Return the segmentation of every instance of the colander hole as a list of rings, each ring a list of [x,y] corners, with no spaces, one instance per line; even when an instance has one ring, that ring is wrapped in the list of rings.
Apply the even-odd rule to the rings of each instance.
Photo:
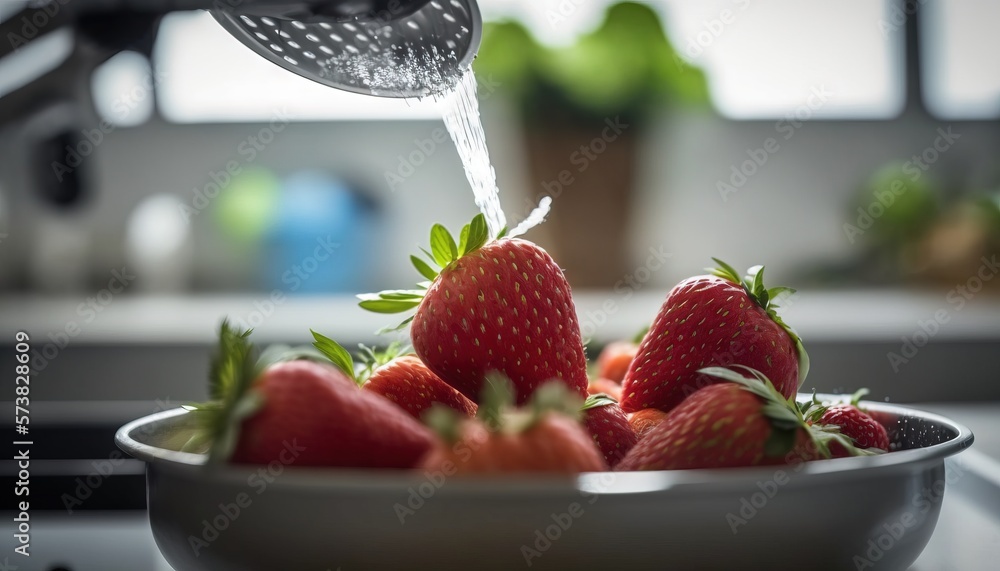
[[[300,30],[304,30],[307,28],[306,27],[302,22],[298,21],[292,21],[292,25],[298,29]]]
[[[359,54],[360,50],[356,47],[353,45],[348,44],[345,49],[353,54]]]
[[[322,29],[328,30],[332,29],[332,26],[329,24],[325,22],[320,22],[319,24]]]
[[[343,24],[343,28],[351,32],[355,32],[357,31],[357,27],[352,24],[348,23],[344,23],[346,24]]]
[[[316,36],[315,35],[310,33],[311,34],[306,34],[306,38],[311,41],[317,43],[319,43],[320,39]]]
[[[450,3],[451,5],[456,7],[462,9],[464,8],[461,3],[457,0],[451,0]]]
[[[454,41],[450,39],[446,41],[446,45],[452,50],[456,49],[457,45]]]
[[[283,30],[279,30],[278,33],[282,38],[289,39],[291,38],[290,34],[289,34]]]
[[[407,22],[407,26],[415,30],[419,30],[419,27],[417,23],[411,20]]]
[[[298,65],[298,62],[294,59],[286,55],[285,55],[283,59],[288,62],[294,65]]]
[[[331,39],[339,43],[343,43],[343,38],[338,35],[332,32],[329,36]]]
[[[260,32],[255,32],[255,36],[261,40],[264,41],[268,41],[269,39],[266,35]]]
[[[247,25],[252,28],[256,28],[258,27],[256,23],[251,19],[245,15],[241,15],[240,17],[243,22]]]
[[[301,47],[297,42],[289,40],[289,41],[285,43],[290,47],[297,50],[302,48]]]
[[[315,59],[315,54],[309,51],[304,51],[302,55],[309,59]]]
[[[373,51],[374,52],[379,53],[380,51],[379,47],[377,45],[373,44],[369,44],[369,49]]]
[[[356,39],[362,42],[368,42],[369,38],[363,34],[358,33],[360,34],[356,34]]]
[[[261,17],[260,20],[263,23],[269,26],[273,27],[277,24],[271,19],[267,17]]]
[[[270,44],[270,48],[274,51],[279,52],[283,52],[284,50],[279,45],[275,44],[271,43],[273,44]]]
[[[439,10],[443,10],[443,6],[437,2],[433,0],[430,3],[430,5]]]
[[[443,18],[448,21],[454,23],[457,21],[455,19],[451,14],[447,13],[443,13]]]
[[[321,51],[328,55],[334,55],[334,53],[331,49],[324,45],[323,45],[319,47],[320,51]]]

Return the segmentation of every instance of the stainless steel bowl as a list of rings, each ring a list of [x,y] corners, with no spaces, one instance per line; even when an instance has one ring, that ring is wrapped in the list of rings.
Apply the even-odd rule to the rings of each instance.
[[[883,456],[832,460],[768,468],[585,474],[575,478],[462,479],[439,474],[296,468],[291,446],[287,463],[268,467],[204,466],[204,456],[177,451],[190,432],[190,418],[184,410],[172,410],[139,419],[119,429],[115,440],[125,452],[147,462],[148,506],[154,538],[167,561],[180,571],[410,569],[617,569],[621,568],[819,570],[875,569],[904,570],[914,562],[930,538],[939,515],[946,479],[944,459],[970,446],[974,437],[968,429],[943,417],[899,406],[866,403],[889,427],[895,452]]]

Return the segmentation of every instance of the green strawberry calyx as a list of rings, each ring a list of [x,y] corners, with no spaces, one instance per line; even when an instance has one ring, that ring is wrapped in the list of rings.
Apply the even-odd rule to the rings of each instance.
[[[386,290],[376,293],[358,295],[360,307],[371,312],[387,314],[403,313],[419,306],[431,284],[447,268],[462,257],[478,250],[490,241],[488,228],[484,214],[478,214],[461,231],[457,242],[453,236],[442,224],[435,224],[430,230],[430,251],[420,248],[427,260],[414,255],[410,255],[410,261],[419,274],[426,280],[417,284],[418,289],[402,290]],[[413,320],[412,316],[396,326],[382,329],[379,333],[401,330]],[[506,227],[497,238],[502,239],[506,234]]]
[[[557,413],[579,421],[584,408],[582,400],[570,391],[563,382],[555,380],[544,383],[536,388],[530,400],[521,408],[515,408],[515,389],[510,380],[502,373],[492,372],[485,376],[476,418],[491,433],[519,434],[529,430],[549,414]],[[453,409],[439,404],[435,404],[423,414],[422,420],[448,444],[452,444],[461,439],[461,424],[469,419]],[[617,402],[605,396],[609,404]]]
[[[619,402],[612,397],[604,393],[599,393],[590,395],[586,399],[580,409],[581,412],[596,408],[616,404]]]
[[[860,406],[860,400],[870,392],[867,388],[861,388],[850,396],[850,400],[845,403],[841,402],[826,402],[820,401],[814,392],[810,401],[798,403],[799,408],[805,421],[823,432],[834,433],[840,433],[840,427],[832,424],[822,424],[822,418],[831,407],[840,404],[848,404],[867,414],[867,410]],[[886,453],[888,451],[877,448],[856,449],[863,451],[861,455]],[[850,439],[854,443],[851,437],[844,435],[844,437]]]
[[[219,341],[211,361],[209,380],[210,401],[183,406],[194,418],[197,429],[181,450],[192,452],[208,452],[209,464],[223,461],[230,456],[237,442],[239,427],[243,420],[254,414],[262,404],[261,397],[250,389],[254,381],[266,366],[267,362],[259,356],[257,348],[248,340],[252,330],[239,330],[232,327],[225,319],[220,326]]]
[[[313,346],[320,355],[351,379],[360,387],[365,384],[375,370],[402,356],[411,354],[409,347],[405,347],[398,342],[393,342],[385,349],[380,351],[364,345],[359,345],[358,361],[341,345],[336,341],[313,330],[310,330],[314,340]]]
[[[711,258],[719,267],[707,269],[711,274],[741,286],[752,300],[766,312],[769,317],[786,331],[795,344],[799,362],[798,373],[798,386],[801,387],[808,374],[810,366],[810,360],[801,338],[794,329],[785,322],[778,314],[781,302],[796,292],[793,288],[780,286],[772,288],[766,288],[764,284],[764,265],[754,266],[748,269],[747,275],[741,277],[733,267],[717,258]]]
[[[794,398],[785,398],[765,375],[753,368],[741,365],[734,365],[728,368],[722,367],[710,367],[699,369],[699,373],[739,384],[744,389],[758,397],[763,401],[761,412],[771,423],[772,431],[764,447],[764,454],[769,457],[783,457],[794,450],[799,430],[805,430],[819,454],[824,458],[831,458],[831,453],[829,447],[832,442],[838,442],[851,456],[863,456],[872,455],[878,452],[855,447],[853,439],[840,432],[839,428],[831,425],[819,425],[809,422],[802,409]]]

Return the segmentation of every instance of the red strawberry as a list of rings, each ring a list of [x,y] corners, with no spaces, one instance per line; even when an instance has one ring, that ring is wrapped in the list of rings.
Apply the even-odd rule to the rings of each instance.
[[[628,415],[629,423],[636,435],[638,439],[642,439],[646,434],[662,422],[669,414],[657,409],[650,408],[641,410]]]
[[[698,374],[698,369],[709,366],[744,365],[759,371],[773,381],[779,392],[787,398],[794,397],[808,370],[808,358],[799,338],[775,313],[775,297],[792,290],[785,288],[764,289],[763,266],[750,268],[750,275],[742,281],[732,268],[719,260],[715,260],[721,267],[711,276],[698,276],[684,280],[671,290],[659,311],[650,330],[645,336],[624,380],[621,406],[627,413],[654,407],[668,412],[699,388],[719,380]]]
[[[569,474],[606,470],[607,466],[593,441],[573,415],[578,414],[580,400],[561,383],[551,382],[539,388],[526,408],[512,411],[512,389],[507,382],[488,381],[476,419],[462,419],[447,408],[439,407],[432,410],[428,418],[448,443],[437,446],[420,464],[424,470],[449,474],[481,474],[537,472]]]
[[[861,389],[853,395],[850,402],[819,407],[811,416],[818,416],[817,424],[838,427],[841,433],[853,440],[855,446],[859,448],[887,452],[890,444],[886,428],[858,406],[861,397],[868,393],[867,389]],[[840,443],[833,442],[829,445],[832,457],[844,457],[852,455]],[[807,419],[811,415],[807,410]]]
[[[613,381],[602,378],[598,378],[591,381],[588,386],[588,392],[590,395],[605,394],[619,401],[621,397],[622,389],[621,385]]]
[[[584,425],[598,447],[601,451],[608,466],[613,468],[636,443],[637,438],[629,423],[628,418],[615,401],[605,396],[590,396],[582,408]]]
[[[828,443],[832,440],[839,440],[853,448],[843,435],[827,433],[808,425],[794,401],[784,398],[764,375],[749,368],[737,366],[753,375],[750,379],[733,370],[720,368],[704,368],[701,373],[716,377],[722,382],[700,389],[672,411],[669,416],[647,434],[618,465],[617,470],[659,470],[736,467],[799,462],[829,456]]]
[[[417,419],[435,403],[442,404],[469,417],[474,416],[476,411],[476,404],[471,401],[432,372],[414,355],[407,355],[393,359],[388,363],[375,369],[362,389],[379,394],[403,408]]]
[[[443,404],[466,416],[474,416],[476,405],[433,373],[415,355],[407,355],[395,342],[384,352],[378,353],[367,347],[362,348],[365,367],[358,373],[353,359],[345,349],[333,340],[313,331],[315,341],[314,346],[345,374],[361,387],[363,391],[370,391],[388,399],[418,419],[434,404]]]
[[[625,377],[630,365],[637,353],[638,349],[638,344],[630,341],[618,341],[609,344],[602,350],[597,359],[597,377],[609,379],[614,382],[621,383]]]
[[[428,451],[437,440],[430,431],[399,408],[377,395],[360,391],[350,378],[328,365],[302,360],[279,362],[259,370],[253,346],[247,341],[247,332],[239,335],[223,323],[219,352],[213,364],[212,394],[216,401],[194,408],[207,430],[201,436],[212,441],[212,457],[219,460],[228,457],[234,463],[265,464],[273,462],[303,466],[325,466],[383,468],[412,468]]]
[[[485,375],[496,370],[513,380],[517,403],[525,403],[539,385],[556,378],[583,398],[587,393],[586,360],[577,317],[568,282],[560,269],[546,252],[532,243],[520,239],[500,238],[489,242],[485,219],[480,214],[463,230],[459,245],[441,225],[435,225],[431,232],[432,258],[442,270],[436,271],[419,258],[410,257],[418,271],[431,281],[426,290],[395,290],[362,297],[362,308],[392,314],[417,307],[410,332],[415,351],[428,368],[473,401],[479,396]]]

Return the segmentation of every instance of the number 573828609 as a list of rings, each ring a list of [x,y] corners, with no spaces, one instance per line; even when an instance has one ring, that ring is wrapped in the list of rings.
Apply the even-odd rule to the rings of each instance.
[[[15,429],[18,435],[27,435],[29,420],[30,368],[29,364],[30,354],[30,340],[28,334],[22,331],[15,334],[15,358],[17,362],[15,369]]]

